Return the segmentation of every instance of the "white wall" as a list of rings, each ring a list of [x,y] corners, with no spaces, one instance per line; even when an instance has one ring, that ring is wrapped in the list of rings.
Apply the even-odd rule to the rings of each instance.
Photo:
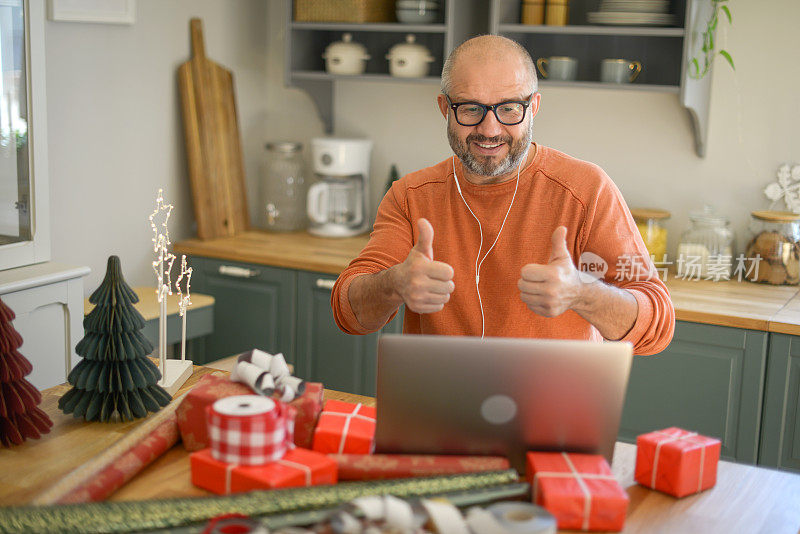
[[[255,178],[266,125],[265,96],[267,92],[265,52],[267,45],[266,4],[261,0],[138,0],[135,25],[94,24],[46,21],[46,35],[49,165],[51,188],[52,260],[90,266],[93,271],[84,284],[88,295],[102,279],[108,254],[119,255],[128,282],[134,285],[156,285],[150,264],[153,258],[148,214],[154,209],[157,190],[163,186],[166,199],[175,205],[170,224],[172,242],[193,236],[193,215],[187,174],[176,69],[190,57],[189,18],[202,17],[207,55],[234,73],[247,177]]]
[[[46,22],[48,114],[54,260],[92,266],[87,292],[100,282],[108,253],[120,255],[129,282],[150,285],[150,231],[146,220],[161,185],[177,208],[171,227],[173,241],[192,236],[192,216],[175,71],[189,55],[188,20],[194,15],[203,17],[208,55],[234,72],[251,210],[255,214],[259,165],[265,141],[283,139],[306,142],[323,131],[312,101],[300,90],[283,87],[284,0],[139,0],[136,25],[122,26]],[[707,157],[696,157],[688,116],[674,94],[559,88],[546,88],[534,131],[537,141],[602,165],[617,183],[631,206],[657,206],[671,211],[669,249],[673,254],[689,211],[709,201],[730,218],[742,241],[750,211],[769,205],[761,193],[781,162],[800,162],[800,63],[795,59],[800,45],[793,35],[800,13],[798,0],[772,0],[768,11],[760,1],[730,0],[735,24],[718,36],[737,62],[736,73],[718,60],[714,75]],[[372,169],[373,202],[379,201],[392,162],[404,173],[438,162],[449,154],[444,124],[435,107],[436,84],[337,82],[335,89],[336,135],[367,136],[375,141]]]

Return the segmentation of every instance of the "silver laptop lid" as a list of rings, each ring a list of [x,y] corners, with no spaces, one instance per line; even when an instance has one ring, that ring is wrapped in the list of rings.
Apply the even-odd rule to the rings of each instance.
[[[414,335],[383,335],[378,342],[376,453],[506,455],[516,469],[524,472],[524,453],[529,450],[569,451],[602,454],[611,462],[622,411],[632,357],[632,346],[625,342],[604,342],[462,337]]]

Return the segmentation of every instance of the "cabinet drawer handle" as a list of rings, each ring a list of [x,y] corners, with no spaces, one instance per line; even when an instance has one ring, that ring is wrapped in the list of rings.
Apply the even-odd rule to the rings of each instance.
[[[317,288],[332,290],[335,284],[336,280],[330,279],[324,279],[318,278],[315,284]]]
[[[221,265],[218,269],[219,274],[229,276],[241,278],[252,278],[258,276],[261,272],[258,270],[226,265]]]

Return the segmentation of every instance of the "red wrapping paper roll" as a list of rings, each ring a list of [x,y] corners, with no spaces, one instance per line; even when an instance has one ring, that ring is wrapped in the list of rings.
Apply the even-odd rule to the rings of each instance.
[[[330,454],[329,456],[337,462],[339,480],[370,480],[403,478],[486,471],[509,469],[509,462],[505,457],[482,456],[434,455],[369,454]]]

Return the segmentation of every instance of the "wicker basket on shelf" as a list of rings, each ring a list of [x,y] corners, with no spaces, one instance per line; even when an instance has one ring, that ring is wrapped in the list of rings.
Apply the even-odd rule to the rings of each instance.
[[[354,22],[358,23],[371,22],[395,22],[395,0],[294,0],[294,20],[298,22]]]

